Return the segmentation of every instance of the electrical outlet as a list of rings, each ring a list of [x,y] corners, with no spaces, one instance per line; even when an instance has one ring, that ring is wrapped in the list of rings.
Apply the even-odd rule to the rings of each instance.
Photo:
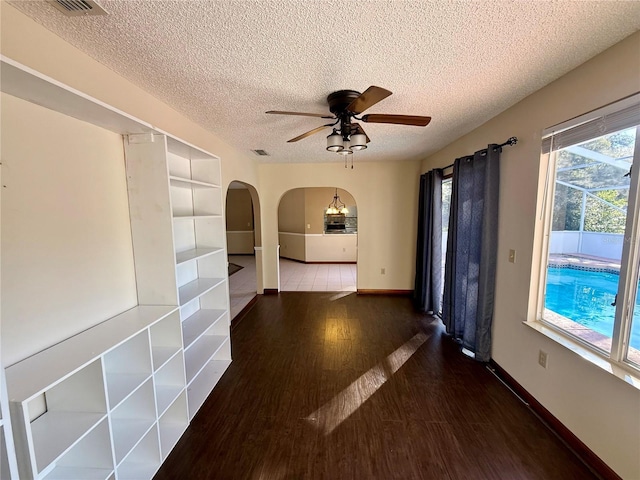
[[[546,369],[547,368],[548,356],[547,352],[540,350],[539,352],[539,356],[538,361],[539,365]]]
[[[380,271],[381,275],[385,275],[386,274],[386,270],[385,268],[381,268]]]
[[[515,263],[516,261],[516,251],[512,249],[510,249],[509,252],[509,262],[511,263]]]

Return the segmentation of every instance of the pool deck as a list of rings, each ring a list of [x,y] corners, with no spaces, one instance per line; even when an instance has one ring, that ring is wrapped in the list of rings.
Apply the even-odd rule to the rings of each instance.
[[[614,273],[619,273],[620,269],[620,261],[616,259],[612,259],[587,255],[581,254],[550,254],[549,256],[548,265],[552,267],[569,268],[573,268],[582,270],[599,271]]]

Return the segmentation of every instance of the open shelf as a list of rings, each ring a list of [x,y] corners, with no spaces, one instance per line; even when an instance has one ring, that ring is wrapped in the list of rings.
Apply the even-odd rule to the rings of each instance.
[[[104,365],[107,382],[107,391],[110,408],[113,409],[133,391],[137,388],[150,376],[152,371],[148,332],[144,330],[113,349],[104,356]]]
[[[156,420],[156,412],[154,402],[154,394],[152,382],[149,380],[137,390],[111,413],[112,423],[112,431],[116,463],[120,463],[129,453],[132,449],[154,424]]]
[[[175,176],[169,176],[171,186],[186,188],[220,188],[219,186],[214,184]]]
[[[173,218],[175,220],[188,220],[207,219],[220,218],[223,216],[219,214],[204,214],[202,215],[174,215]]]
[[[180,316],[178,311],[171,314],[150,327],[151,351],[153,370],[156,371],[177,354],[182,348],[182,338]]]
[[[43,478],[47,480],[107,480],[114,472],[113,460],[111,451],[108,421],[104,418],[94,429],[75,445],[56,462],[55,467]]]
[[[200,371],[222,346],[225,342],[229,341],[229,337],[222,335],[213,335],[205,334],[187,350],[185,352],[185,363],[187,383],[190,384],[193,379],[197,376]]]
[[[231,360],[211,360],[202,370],[194,381],[192,381],[187,390],[189,415],[191,420],[196,412],[204,402],[211,392],[213,388],[222,376],[231,363]]]
[[[118,345],[158,320],[175,311],[178,307],[166,306],[137,306],[72,337],[41,352],[11,366],[6,369],[6,378],[11,402],[23,402],[41,393],[91,362],[100,355],[111,350],[114,345]]]
[[[162,416],[165,411],[184,390],[186,383],[185,379],[184,362],[183,355],[181,354],[176,356],[159,370],[155,375],[156,403],[158,416]]]
[[[181,306],[186,304],[204,294],[215,287],[223,283],[226,280],[223,278],[199,278],[194,280],[179,288],[179,302]]]
[[[197,311],[187,318],[182,323],[184,348],[187,349],[197,340],[214,324],[221,319],[225,312],[225,310],[217,309],[202,309]]]
[[[129,374],[125,373],[110,373],[106,374],[107,389],[109,393],[109,399],[111,408],[115,408],[127,397],[146,380],[150,377],[150,373],[133,373]]]
[[[180,351],[182,347],[164,346],[158,346],[156,347],[152,347],[153,363],[154,371],[160,368]]]
[[[162,458],[164,459],[175,445],[189,424],[187,406],[186,391],[183,392],[172,404],[160,418],[158,423],[160,438],[160,443]]]
[[[142,480],[151,479],[161,464],[160,452],[157,427],[153,426],[131,452],[127,457],[117,468],[117,478],[120,480]]]
[[[176,264],[179,265],[193,260],[197,260],[205,257],[209,255],[223,251],[223,248],[197,248],[178,253],[176,253]]]
[[[43,470],[86,434],[99,422],[106,417],[106,413],[70,412],[47,412],[34,421],[31,425],[37,467],[39,471]]]

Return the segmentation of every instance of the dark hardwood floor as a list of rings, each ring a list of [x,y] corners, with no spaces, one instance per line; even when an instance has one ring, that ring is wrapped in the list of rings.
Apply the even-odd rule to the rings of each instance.
[[[506,388],[484,366],[462,355],[454,342],[443,334],[441,323],[415,313],[408,298],[399,297],[367,296],[293,292],[261,297],[232,332],[232,352],[235,359],[157,475],[156,479],[344,480],[359,479],[563,479],[595,479],[589,470]]]

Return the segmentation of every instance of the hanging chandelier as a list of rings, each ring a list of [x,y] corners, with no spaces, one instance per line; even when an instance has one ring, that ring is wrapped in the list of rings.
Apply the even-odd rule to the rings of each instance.
[[[336,187],[335,194],[326,211],[326,214],[329,215],[343,214],[344,215],[348,213],[346,206],[341,200],[339,196]]]

